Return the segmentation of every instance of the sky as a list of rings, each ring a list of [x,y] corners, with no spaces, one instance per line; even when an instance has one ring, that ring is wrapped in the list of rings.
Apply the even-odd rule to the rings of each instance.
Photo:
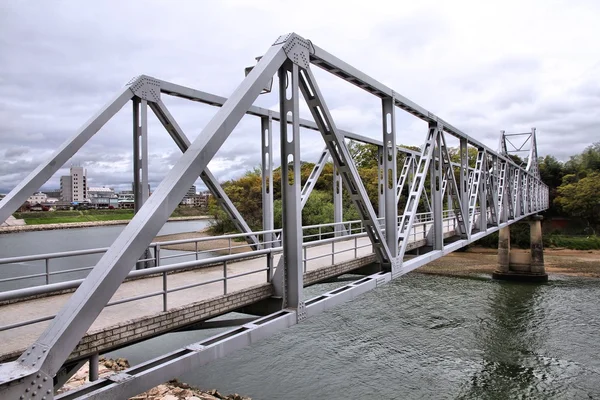
[[[6,0],[0,1],[0,193],[7,193],[93,116],[133,77],[144,74],[222,96],[230,95],[244,78],[244,68],[255,64],[255,57],[263,55],[280,34],[294,32],[383,83],[494,149],[498,148],[499,131],[526,132],[537,127],[538,155],[550,154],[564,161],[600,138],[600,1],[565,1],[373,1],[150,1],[57,1],[29,2]],[[132,110],[128,104],[41,188],[59,188],[59,176],[67,174],[71,165],[83,165],[87,170],[89,185],[129,189],[132,181]],[[314,74],[338,127],[373,138],[381,138],[381,100],[313,66]],[[231,180],[260,165],[260,119],[248,116],[243,119],[208,166],[220,181]],[[154,189],[182,154],[153,115],[149,111],[149,181]],[[214,107],[163,95],[163,100],[190,139],[194,140],[218,109]],[[420,146],[426,138],[426,123],[397,109],[397,143]],[[301,131],[301,160],[315,162],[324,145],[318,132]],[[276,92],[259,96],[255,104],[275,110],[279,107]],[[310,118],[306,106],[301,104],[301,117]],[[278,130],[275,125],[273,145],[278,148]],[[278,165],[277,150],[273,164]]]

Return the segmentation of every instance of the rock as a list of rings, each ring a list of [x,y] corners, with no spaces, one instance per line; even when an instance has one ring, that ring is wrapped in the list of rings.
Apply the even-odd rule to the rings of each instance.
[[[165,400],[179,400],[179,398],[175,396],[170,394],[167,394],[160,399]]]

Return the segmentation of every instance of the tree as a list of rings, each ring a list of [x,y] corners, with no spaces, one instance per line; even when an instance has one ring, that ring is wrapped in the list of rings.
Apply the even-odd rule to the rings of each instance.
[[[563,179],[564,183],[558,188],[558,196],[554,202],[565,212],[570,215],[583,218],[591,225],[596,225],[600,224],[600,172],[592,171],[585,177],[578,180],[574,180],[574,175],[566,175]]]

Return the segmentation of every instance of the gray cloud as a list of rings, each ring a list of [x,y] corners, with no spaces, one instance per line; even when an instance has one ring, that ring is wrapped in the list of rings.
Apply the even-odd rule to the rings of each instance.
[[[158,1],[134,2],[110,1],[84,5],[75,1],[30,3],[22,2],[2,2],[0,11],[0,192],[7,192],[72,135],[114,95],[133,75],[146,74],[220,95],[229,95],[243,78],[243,67],[254,64],[254,57],[263,54],[278,35],[298,28],[298,33],[433,112],[495,149],[499,130],[524,131],[538,127],[539,154],[553,154],[564,160],[600,137],[600,68],[593,54],[600,54],[600,44],[583,38],[597,37],[600,32],[592,16],[597,15],[598,5],[590,0],[577,8],[559,4],[541,20],[531,18],[544,3],[520,6],[521,13],[515,16],[510,0],[505,6],[489,7],[457,2],[433,5],[428,2],[391,2],[374,7],[346,7],[342,12],[337,5],[321,2],[295,9],[294,14],[282,9],[277,2],[261,1],[249,3],[231,0],[222,2],[187,2],[178,7]],[[90,184],[128,188],[132,179],[132,138],[131,105],[127,105],[91,139],[44,187],[58,187],[58,180],[73,162],[87,167]],[[381,100],[316,68],[315,75],[338,127],[376,138],[381,137]],[[234,179],[260,163],[260,121],[246,116],[208,166],[220,180]],[[149,117],[149,179],[155,188],[182,154],[151,113]],[[164,101],[190,139],[194,140],[217,110],[213,107],[165,96]],[[397,110],[398,143],[421,145],[426,133],[426,124],[410,115]],[[319,134],[303,130],[301,140],[302,160],[314,161],[324,146]],[[278,103],[276,92],[257,98],[256,105],[275,109]],[[325,15],[339,15],[333,28],[328,18],[313,18],[315,8]],[[496,25],[495,21],[512,21],[508,30]],[[278,125],[274,124],[274,146],[278,147]],[[301,116],[309,118],[306,106],[301,105]],[[279,150],[274,151],[275,164],[279,163]],[[547,30],[547,26],[562,26],[561,30]]]

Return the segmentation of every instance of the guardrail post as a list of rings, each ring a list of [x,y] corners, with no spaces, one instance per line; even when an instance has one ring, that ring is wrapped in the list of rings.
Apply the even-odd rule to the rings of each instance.
[[[228,294],[227,293],[227,261],[224,261],[223,264],[223,277],[224,277],[223,281],[224,291],[224,295]]]
[[[46,273],[45,280],[47,286],[49,283],[49,258],[46,258],[45,261],[45,275]]]
[[[271,283],[273,272],[273,255],[270,251],[267,255],[267,282]]]
[[[99,353],[93,353],[89,358],[89,381],[92,382],[98,380],[99,376]]]
[[[161,265],[160,260],[160,244],[157,243],[155,246],[155,266],[157,267]]]
[[[303,270],[305,274],[307,270],[307,247],[303,247],[303,266]]]
[[[167,287],[167,272],[165,271],[164,270],[162,278],[163,288],[163,312],[166,312],[168,308],[167,303],[167,298],[168,294]]]
[[[198,241],[196,241],[195,244],[195,258],[196,260],[200,259],[198,257]]]
[[[335,247],[334,249],[335,242],[331,242],[332,247],[331,260],[331,264],[334,265],[335,263]]]

